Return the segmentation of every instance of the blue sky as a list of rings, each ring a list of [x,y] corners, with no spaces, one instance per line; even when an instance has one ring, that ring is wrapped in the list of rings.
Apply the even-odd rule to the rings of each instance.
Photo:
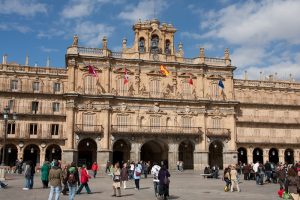
[[[266,76],[277,73],[277,77],[283,80],[288,78],[291,73],[295,79],[300,80],[300,0],[254,0],[248,1],[242,0],[101,0],[0,0],[0,54],[8,54],[8,62],[16,62],[23,65],[28,52],[30,65],[45,66],[48,55],[51,60],[51,66],[58,67],[65,67],[65,62],[64,58],[67,47],[71,45],[74,33],[79,36],[79,45],[89,47],[101,47],[101,40],[104,35],[108,37],[108,47],[114,51],[120,51],[123,37],[128,38],[127,46],[131,46],[133,39],[132,26],[139,18],[143,20],[157,17],[161,22],[172,23],[177,29],[175,37],[176,48],[180,40],[183,44],[185,57],[191,58],[199,56],[199,48],[204,47],[206,57],[223,57],[225,48],[229,48],[233,65],[237,67],[235,78],[241,78],[246,69],[250,79],[257,79],[261,71]]]

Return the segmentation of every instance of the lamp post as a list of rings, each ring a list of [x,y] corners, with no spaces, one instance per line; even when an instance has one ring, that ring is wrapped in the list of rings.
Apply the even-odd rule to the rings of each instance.
[[[3,141],[3,146],[1,166],[5,166],[5,153],[6,141],[7,131],[8,121],[10,108],[7,105],[4,109],[3,114],[4,126]],[[14,122],[17,118],[15,111],[13,114],[13,120]]]

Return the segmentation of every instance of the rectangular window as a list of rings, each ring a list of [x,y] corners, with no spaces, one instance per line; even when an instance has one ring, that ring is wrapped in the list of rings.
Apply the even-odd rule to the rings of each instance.
[[[154,117],[150,117],[150,129],[153,130],[157,130],[161,128],[160,125],[160,117],[156,116],[152,116]]]
[[[219,93],[219,87],[217,83],[212,83],[211,87],[212,85],[211,95],[213,98],[218,97]]]
[[[51,133],[52,137],[54,135],[59,135],[59,124],[51,124]]]
[[[33,101],[32,104],[32,113],[35,114],[37,113],[38,109],[39,102]]]
[[[219,119],[214,119],[212,120],[213,124],[213,128],[221,128],[221,120]]]
[[[83,117],[83,130],[86,131],[93,131],[95,127],[94,126],[95,123],[94,116],[93,114],[84,114]]]
[[[128,129],[128,116],[126,115],[118,115],[117,118],[117,127],[119,131],[124,131]]]
[[[15,134],[15,123],[8,123],[7,126],[7,134]]]
[[[37,124],[30,124],[29,129],[30,136],[31,135],[37,135]]]
[[[191,128],[191,118],[189,117],[183,117],[182,120],[182,127],[185,128]]]
[[[60,92],[60,83],[54,83],[53,85],[53,89],[54,93],[59,92]]]
[[[33,82],[33,90],[34,92],[38,92],[40,88],[39,89],[40,83],[38,82]]]
[[[11,80],[11,88],[10,86],[11,91],[17,91],[18,89],[18,80]]]
[[[124,84],[124,80],[123,78],[119,78],[117,81],[117,94],[120,95],[127,95],[128,93],[128,84]]]
[[[183,83],[182,93],[184,97],[187,97],[191,96],[192,92],[192,91],[191,87],[189,83]]]
[[[159,96],[160,94],[160,81],[158,80],[152,80],[150,83],[150,95],[155,96]]]
[[[96,78],[92,76],[86,76],[84,80],[84,89],[86,94],[95,94],[97,90],[95,88],[96,84],[95,80]]]
[[[14,106],[14,100],[10,99],[9,101],[8,99],[8,105],[7,105],[10,110],[12,110]]]
[[[53,110],[53,112],[59,112],[60,108],[60,103],[55,102],[52,104]]]

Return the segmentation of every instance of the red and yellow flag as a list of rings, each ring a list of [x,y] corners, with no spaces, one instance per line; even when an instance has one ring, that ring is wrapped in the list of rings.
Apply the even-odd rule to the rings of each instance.
[[[166,76],[169,76],[170,73],[167,69],[167,68],[162,65],[160,67],[160,72]]]

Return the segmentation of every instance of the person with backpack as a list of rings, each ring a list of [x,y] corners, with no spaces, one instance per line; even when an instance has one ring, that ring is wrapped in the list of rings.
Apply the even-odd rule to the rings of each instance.
[[[52,200],[53,196],[53,193],[55,193],[55,200],[59,200],[60,196],[61,188],[63,179],[62,170],[59,166],[59,164],[56,160],[53,164],[53,166],[50,170],[49,175],[49,179],[50,187],[51,187],[48,200]]]
[[[31,168],[30,161],[27,161],[25,165],[24,173],[25,179],[25,185],[23,189],[24,190],[29,190],[30,188],[30,184],[31,172]]]
[[[88,182],[91,177],[88,173],[87,168],[86,170],[86,165],[84,165],[86,164],[82,165],[80,179],[80,185],[76,193],[76,194],[80,194],[80,193],[83,188],[84,186],[88,194],[91,194],[91,191],[89,187]]]
[[[118,162],[117,162],[114,167],[114,169],[112,173],[113,179],[113,186],[112,184],[113,190],[113,195],[111,196],[116,196],[117,190],[118,192],[118,197],[121,197],[121,188],[120,190],[121,184],[121,172],[120,167]]]
[[[153,176],[153,180],[154,188],[155,196],[158,197],[159,193],[159,184],[158,175],[161,168],[157,163],[158,162],[154,162],[153,165],[153,167],[151,169],[151,173]]]
[[[159,186],[159,195],[162,196],[163,196],[164,200],[166,200],[169,195],[169,185],[170,181],[169,180],[170,174],[168,170],[167,169],[165,164],[163,164],[158,174]]]
[[[69,200],[74,200],[75,195],[77,188],[77,184],[78,186],[80,185],[79,176],[78,168],[77,168],[75,163],[73,162],[72,162],[70,167],[67,170],[67,182],[69,190]]]

